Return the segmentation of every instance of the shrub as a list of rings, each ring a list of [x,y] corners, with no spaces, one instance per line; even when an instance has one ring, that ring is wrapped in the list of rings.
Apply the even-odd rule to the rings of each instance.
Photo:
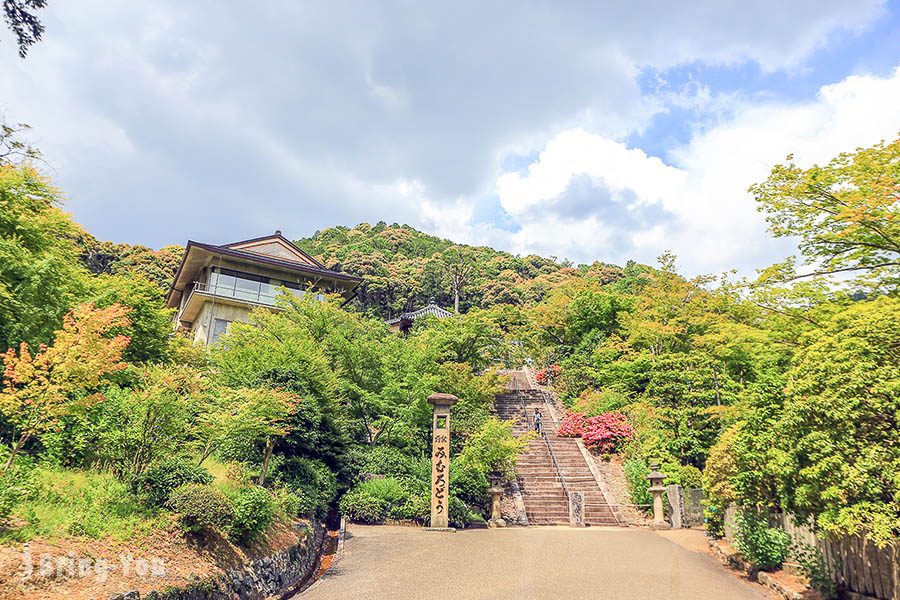
[[[698,488],[702,487],[702,473],[698,468],[691,465],[681,465],[676,462],[664,462],[660,468],[661,472],[667,475],[663,485],[678,485],[684,488]]]
[[[837,589],[821,550],[814,546],[801,542],[794,542],[791,547],[789,553],[800,566],[800,570],[810,583],[810,587],[820,593],[824,597],[830,599],[837,597]]]
[[[291,519],[300,515],[304,514],[301,509],[304,505],[304,499],[299,495],[284,488],[278,488],[274,494],[274,498],[278,513],[286,518]]]
[[[343,496],[340,503],[341,512],[351,520],[369,523],[379,523],[386,518],[422,520],[427,517],[430,510],[430,499],[426,483],[420,480],[408,478],[402,480],[389,477],[367,480]]]
[[[652,499],[649,489],[650,485],[647,477],[650,473],[647,463],[641,458],[633,458],[623,462],[623,469],[626,480],[628,484],[630,498],[633,504],[647,506],[652,503]]]
[[[579,411],[586,416],[593,416],[602,414],[606,412],[619,411],[626,407],[630,402],[628,397],[620,392],[610,389],[597,390],[591,389],[581,393],[577,400],[576,405]]]
[[[513,478],[515,471],[515,466],[517,455],[524,450],[532,436],[528,435],[515,437],[512,432],[513,421],[503,421],[493,417],[486,420],[469,439],[460,456],[460,465],[464,467],[478,470],[486,475],[492,472],[497,472],[508,478]]]
[[[152,506],[161,506],[165,505],[173,491],[186,484],[197,484],[206,485],[212,482],[212,477],[206,469],[182,460],[169,460],[163,462],[139,475],[132,478],[131,483],[132,491],[144,498],[146,502]]]
[[[168,506],[179,515],[179,524],[184,531],[197,532],[206,529],[223,529],[230,523],[234,515],[234,511],[230,500],[220,492],[208,485],[193,483],[189,483],[176,489],[171,493],[167,502]]]
[[[369,473],[395,477],[406,477],[414,474],[415,468],[412,458],[397,448],[386,446],[378,446],[372,449],[367,448],[359,453],[355,458],[358,465],[358,473],[363,474]]]
[[[423,494],[413,494],[402,504],[390,507],[387,515],[389,518],[401,520],[412,520],[421,523],[426,523],[430,517],[431,499],[429,495]]]
[[[324,462],[306,458],[292,457],[285,460],[280,467],[281,477],[294,492],[300,501],[297,514],[324,516],[337,495],[337,480],[334,474]]]
[[[582,438],[586,446],[604,453],[614,453],[621,443],[633,439],[636,431],[628,424],[624,414],[616,412],[609,412],[598,416],[591,417],[585,421],[582,434]]]
[[[450,526],[460,528],[464,528],[468,523],[472,522],[470,516],[472,512],[465,502],[454,496],[451,496],[448,503],[448,521]]]
[[[389,504],[405,501],[408,495],[401,482],[393,477],[370,479],[357,487],[365,493],[378,498]]]
[[[340,509],[341,513],[351,520],[356,522],[367,523],[379,523],[383,521],[387,513],[387,503],[382,499],[368,493],[359,487],[346,493],[342,498],[340,502]]]
[[[749,562],[761,570],[772,570],[781,566],[787,556],[791,541],[790,536],[783,530],[769,526],[765,516],[756,510],[746,508],[737,512],[735,519],[734,535],[737,548]]]
[[[583,433],[583,429],[585,424],[585,416],[578,412],[568,411],[561,422],[557,434],[560,437],[581,437]]]
[[[480,470],[466,467],[456,460],[451,460],[449,482],[450,493],[457,497],[471,507],[483,510],[489,509],[490,499],[488,490],[490,486],[487,474]]]
[[[547,368],[539,370],[536,374],[535,378],[538,384],[543,385],[552,384],[559,376],[562,370],[560,365],[556,364],[551,364]]]
[[[229,530],[229,535],[235,542],[248,543],[258,538],[270,525],[275,515],[277,507],[274,498],[266,489],[258,486],[243,489],[234,502],[234,517]]]
[[[34,493],[35,487],[34,467],[30,464],[25,464],[26,460],[19,460],[15,462],[5,474],[0,474],[0,523],[4,522],[9,516],[16,505],[21,499]],[[0,451],[0,461],[8,460],[8,453],[6,457]]]

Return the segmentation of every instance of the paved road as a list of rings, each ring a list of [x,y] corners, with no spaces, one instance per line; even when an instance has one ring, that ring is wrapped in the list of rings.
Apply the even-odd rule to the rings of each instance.
[[[685,600],[764,599],[760,586],[739,580],[708,556],[692,552],[652,532],[638,529],[518,528],[462,531],[455,533],[428,532],[418,528],[350,526],[343,555],[309,590],[297,596],[296,600],[366,599],[371,600],[542,600],[546,599]]]

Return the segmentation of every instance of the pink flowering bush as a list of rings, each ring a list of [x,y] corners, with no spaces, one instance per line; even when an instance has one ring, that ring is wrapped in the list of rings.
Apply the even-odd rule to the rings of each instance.
[[[633,439],[635,434],[633,427],[627,423],[625,415],[618,412],[607,412],[597,416],[588,418],[584,421],[581,436],[586,446],[602,453],[614,453],[621,443]]]
[[[582,437],[583,429],[585,422],[585,416],[581,413],[572,411],[568,411],[560,424],[557,434],[560,437]]]
[[[557,364],[552,364],[536,373],[535,378],[538,384],[543,385],[550,383],[560,375],[561,371],[561,366]]]

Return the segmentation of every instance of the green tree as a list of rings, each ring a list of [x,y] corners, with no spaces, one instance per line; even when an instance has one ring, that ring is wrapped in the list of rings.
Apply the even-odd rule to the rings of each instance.
[[[455,246],[446,250],[440,257],[445,278],[449,285],[454,302],[454,311],[458,314],[461,295],[475,273],[476,269],[475,261],[470,251],[460,246]]]
[[[277,442],[290,432],[291,417],[296,412],[300,399],[292,393],[277,389],[258,387],[259,388],[221,389],[214,392],[215,400],[207,405],[198,417],[193,436],[200,455],[199,466],[212,454],[224,446],[252,448],[258,446],[263,447],[257,484],[264,485],[268,474],[268,468]]]
[[[491,325],[490,319],[474,311],[462,317],[454,317],[443,319],[429,318],[420,320],[415,328],[413,337],[418,337],[421,341],[435,349],[439,361],[446,362],[465,363],[475,370],[480,370],[488,366],[501,351],[502,337],[499,331]]]
[[[52,334],[60,325],[63,315],[83,297],[86,273],[77,262],[78,251],[74,241],[80,230],[59,207],[61,194],[32,167],[0,164],[0,348],[8,348],[24,341],[30,344],[49,342]]]
[[[60,448],[70,448],[66,462],[71,465],[80,454],[84,463],[110,470],[120,476],[134,476],[143,473],[150,465],[163,459],[186,456],[198,414],[206,408],[206,399],[210,393],[210,384],[201,372],[189,368],[166,365],[145,367],[136,372],[136,380],[129,386],[114,385],[104,390],[105,401],[98,404],[83,418],[77,421],[65,431],[65,438],[54,444]]]
[[[900,221],[897,209],[900,191],[900,138],[890,143],[881,143],[849,153],[840,154],[827,165],[801,169],[794,164],[792,155],[787,157],[788,163],[774,167],[767,181],[750,187],[761,211],[766,212],[771,232],[778,237],[799,237],[801,251],[807,263],[814,266],[809,275],[863,272],[866,279],[881,279],[883,283],[895,286],[900,278]],[[787,279],[798,277],[792,268],[786,270],[782,267],[769,273]]]
[[[896,420],[900,410],[900,300],[883,297],[874,301],[859,303],[834,316],[824,331],[809,334],[806,347],[799,352],[788,375],[787,398],[780,432],[794,465],[788,485],[787,507],[802,515],[816,515],[820,526],[829,531],[854,532],[863,529],[875,540],[883,543],[900,533],[900,493],[896,476],[900,469],[900,423]]]
[[[90,288],[94,291],[92,300],[97,306],[104,307],[116,303],[129,308],[129,325],[121,331],[132,340],[124,354],[124,359],[128,362],[159,362],[167,357],[170,339],[173,335],[172,326],[172,311],[164,307],[164,296],[157,286],[141,276],[114,276],[102,275],[89,281]]]

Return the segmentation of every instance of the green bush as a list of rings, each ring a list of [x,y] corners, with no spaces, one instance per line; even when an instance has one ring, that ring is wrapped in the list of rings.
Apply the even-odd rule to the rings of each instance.
[[[274,498],[265,488],[254,486],[249,488],[242,490],[234,502],[234,515],[232,523],[229,529],[229,535],[235,542],[248,543],[258,538],[270,525],[275,515],[277,508]]]
[[[458,461],[452,459],[450,470],[450,491],[452,495],[458,498],[474,509],[487,512],[490,505],[490,498],[489,491],[490,483],[486,473],[476,469],[463,467]]]
[[[761,570],[772,570],[781,566],[787,556],[791,543],[791,537],[782,530],[769,526],[766,517],[758,511],[749,508],[738,511],[735,518],[734,534],[736,547],[748,561]]]
[[[650,471],[646,462],[641,458],[633,458],[623,462],[623,469],[626,480],[628,484],[630,498],[633,504],[646,506],[652,504],[652,499],[649,489],[650,486],[647,477]]]
[[[231,501],[223,494],[209,485],[190,483],[178,488],[171,493],[167,503],[172,510],[179,514],[179,523],[184,531],[197,532],[207,529],[223,529],[227,527],[234,517],[234,511]]]
[[[800,570],[809,580],[811,588],[817,591],[825,598],[831,599],[837,597],[837,589],[821,550],[814,546],[801,542],[794,542],[791,547],[789,553],[800,566]]]
[[[357,487],[368,494],[384,500],[387,504],[394,504],[400,502],[405,501],[409,494],[399,480],[389,477],[384,478],[375,478],[361,484]]]
[[[387,504],[384,500],[366,492],[366,491],[358,487],[344,494],[340,502],[340,509],[341,513],[351,520],[356,522],[367,523],[379,523],[383,521],[387,515]]]
[[[388,446],[378,446],[372,449],[368,448],[358,451],[354,457],[359,474],[379,474],[394,477],[404,477],[413,476],[415,472],[414,460],[408,455],[396,448]]]
[[[412,494],[404,503],[391,506],[388,510],[387,516],[392,519],[403,520],[411,520],[420,523],[426,523],[430,516],[430,504],[431,500],[430,495],[424,494]]]
[[[529,434],[517,437],[512,434],[512,421],[506,421],[491,417],[483,422],[476,432],[468,439],[459,459],[461,466],[480,471],[486,475],[494,471],[508,479],[515,477],[515,466],[518,455],[524,451],[533,434]]]
[[[424,495],[425,488],[420,481],[411,479],[399,480],[391,477],[370,480],[362,483],[345,495],[340,504],[341,512],[354,521],[373,523],[382,522],[385,518],[421,520],[422,516],[422,501],[414,498]]]
[[[34,467],[25,460],[17,460],[6,473],[0,476],[0,523],[4,522],[10,515],[13,509],[20,500],[33,494],[35,489]],[[9,459],[0,452],[0,460],[4,463]]]
[[[141,496],[150,506],[161,506],[165,505],[173,491],[186,484],[195,484],[208,485],[213,479],[207,470],[184,460],[167,460],[136,476],[131,479],[131,487],[133,492]]]
[[[304,500],[300,495],[285,488],[278,488],[273,494],[276,507],[279,514],[288,519],[293,519],[293,518],[304,514],[301,510],[304,505]]]
[[[725,534],[724,521],[724,511],[715,506],[708,506],[704,508],[704,517],[707,535],[708,535],[715,539],[719,539],[723,538]]]
[[[691,465],[681,465],[676,462],[663,462],[659,470],[667,476],[663,485],[679,485],[683,488],[688,488],[693,489],[702,487],[702,473],[698,468]]]
[[[472,522],[471,517],[472,512],[468,506],[462,500],[452,495],[449,500],[449,506],[448,519],[450,527],[465,528],[468,523]]]
[[[307,458],[289,457],[280,466],[280,477],[294,492],[300,501],[297,514],[308,515],[324,516],[337,495],[337,480],[335,475],[324,462]]]

